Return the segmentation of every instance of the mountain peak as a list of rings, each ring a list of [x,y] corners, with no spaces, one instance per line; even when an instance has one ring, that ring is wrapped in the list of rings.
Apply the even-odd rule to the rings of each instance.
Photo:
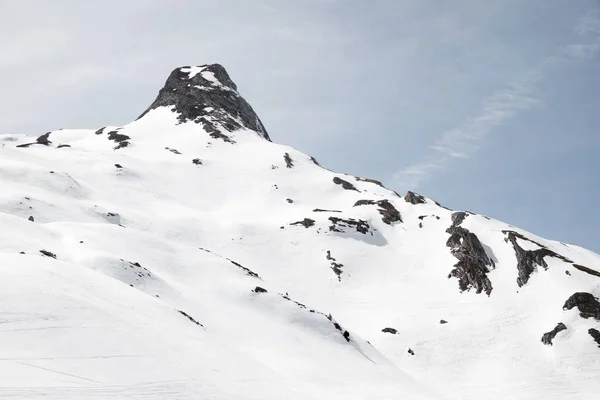
[[[230,132],[242,129],[247,129],[255,131],[262,137],[270,141],[269,135],[260,119],[248,102],[240,95],[235,84],[224,67],[219,64],[206,64],[208,65],[179,67],[172,71],[155,100],[138,119],[142,118],[151,111],[160,107],[170,107],[178,116],[178,122],[183,123],[191,121],[202,124],[205,130],[212,133],[223,129]]]

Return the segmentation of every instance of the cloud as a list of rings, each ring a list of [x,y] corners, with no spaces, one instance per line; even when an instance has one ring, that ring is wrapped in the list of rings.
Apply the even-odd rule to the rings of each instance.
[[[591,10],[582,16],[574,30],[579,36],[589,39],[579,42],[566,45],[562,47],[553,55],[546,58],[532,69],[521,79],[511,82],[488,97],[482,102],[479,114],[468,119],[458,126],[447,131],[429,147],[429,151],[422,161],[407,166],[393,175],[393,184],[404,187],[415,188],[425,181],[431,178],[435,173],[455,160],[467,159],[481,148],[482,142],[493,130],[537,105],[541,97],[537,88],[538,83],[548,75],[551,68],[566,62],[572,62],[583,61],[592,57],[600,51],[600,21],[598,10]]]

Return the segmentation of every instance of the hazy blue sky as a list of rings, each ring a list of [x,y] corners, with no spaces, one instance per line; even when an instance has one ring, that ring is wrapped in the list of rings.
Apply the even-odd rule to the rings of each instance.
[[[177,66],[218,62],[226,67],[244,95],[260,115],[274,141],[291,145],[314,156],[331,169],[379,179],[400,193],[412,188],[450,207],[487,214],[549,238],[578,244],[600,253],[600,1],[594,0],[229,0],[27,1],[0,0],[0,133],[38,133],[57,128],[96,128],[107,124],[120,125],[133,120],[152,101],[170,71]]]

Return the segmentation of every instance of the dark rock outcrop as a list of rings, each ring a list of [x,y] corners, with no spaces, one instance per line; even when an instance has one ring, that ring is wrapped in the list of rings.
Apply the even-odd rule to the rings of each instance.
[[[289,154],[289,153],[286,152],[284,155],[284,160],[286,164],[286,167],[292,169],[294,165],[294,163],[292,159]]]
[[[488,296],[491,294],[493,287],[487,275],[495,266],[494,262],[489,258],[477,236],[465,228],[458,226],[465,219],[459,215],[455,218],[453,214],[453,225],[445,231],[451,235],[446,244],[451,250],[451,252],[459,261],[450,273],[449,277],[456,277],[459,282],[459,287],[462,292],[474,288],[478,294],[484,291]]]
[[[460,211],[459,212],[455,212],[451,214],[452,221],[454,226],[460,226],[462,223],[470,214],[466,212]]]
[[[32,146],[30,145],[38,144],[48,146],[52,143],[49,139],[51,132],[48,132],[38,137],[35,142],[27,143],[15,146],[21,148],[26,148]]]
[[[339,281],[341,282],[341,273],[342,275],[344,265],[340,263],[338,263],[336,259],[332,256],[331,257],[331,253],[328,249],[327,253],[326,258],[329,262],[330,260],[331,268],[333,271],[337,276]]]
[[[196,158],[192,160],[192,163],[196,165],[202,165],[202,161],[198,158]]]
[[[179,155],[183,154],[181,152],[176,149],[168,147],[165,147],[165,150],[167,150],[175,154]]]
[[[415,205],[419,204],[423,204],[426,202],[425,197],[411,191],[408,191],[404,198],[405,201],[411,204]]]
[[[600,272],[597,271],[582,265],[577,264],[573,264],[573,267],[580,271],[581,271],[594,276],[600,277]]]
[[[335,217],[330,217],[328,218],[332,223],[328,229],[333,232],[345,232],[344,228],[353,228],[357,231],[363,234],[367,234],[370,230],[370,226],[367,221],[361,220],[357,220],[352,218],[346,219]]]
[[[191,121],[202,124],[205,130],[210,134],[217,134],[223,130],[230,132],[246,128],[255,131],[262,137],[270,141],[267,131],[257,115],[248,102],[241,97],[237,90],[236,84],[232,81],[224,67],[218,64],[211,64],[198,67],[179,67],[172,72],[155,100],[150,106],[138,119],[142,117],[152,110],[161,107],[169,107],[178,114],[179,123]]]
[[[561,323],[558,323],[554,329],[546,333],[544,333],[541,339],[541,340],[543,344],[552,346],[553,344],[553,340],[559,332],[563,331],[567,329],[566,325],[564,323],[560,322]]]
[[[267,293],[267,290],[259,286],[256,286],[252,291],[256,293]]]
[[[305,218],[301,221],[299,221],[289,224],[292,225],[301,225],[307,228],[311,227],[315,225],[315,220],[313,220],[309,218]]]
[[[518,286],[521,287],[527,283],[530,278],[531,274],[535,271],[538,266],[548,270],[548,265],[544,259],[546,257],[553,257],[561,260],[565,262],[572,263],[569,259],[549,249],[537,242],[527,238],[523,235],[517,232],[508,230],[504,230],[503,233],[507,235],[506,241],[512,243],[517,260],[518,277],[517,282]],[[541,249],[533,250],[524,250],[518,243],[517,238],[523,240],[536,244]]]
[[[382,215],[382,221],[387,224],[390,225],[395,222],[402,222],[401,214],[388,200],[384,199],[384,200],[375,201],[371,200],[360,200],[355,203],[354,207],[358,206],[371,205],[377,205],[379,213]]]
[[[56,254],[53,253],[49,251],[45,250],[39,250],[40,253],[45,256],[48,257],[55,259],[57,258]]]
[[[177,310],[180,314],[184,316],[193,323],[199,326],[203,326],[202,327],[204,326],[191,316],[185,312],[181,310]]]
[[[379,181],[374,179],[359,177],[355,177],[357,181],[370,183],[374,184],[383,188],[385,188],[385,186]]]
[[[43,145],[48,146],[52,143],[49,139],[51,132],[48,132],[38,137],[36,140],[37,143]]]
[[[247,275],[257,279],[262,280],[262,279],[258,274],[246,267],[245,267],[239,263],[228,258],[214,253],[210,250],[200,247],[199,249],[203,251],[214,255],[218,257],[226,260],[246,273]]]
[[[261,279],[259,275],[253,271],[246,267],[245,267],[239,263],[228,258],[226,258],[228,261],[243,271],[249,276],[253,277],[254,278]]]
[[[122,134],[119,133],[118,130],[113,130],[108,133],[108,139],[113,141],[118,144],[117,145],[114,149],[115,150],[126,147],[130,144],[129,140],[131,139],[129,136]]]
[[[565,303],[563,307],[564,310],[570,310],[576,307],[579,311],[582,318],[593,318],[600,321],[600,303],[596,297],[589,293],[583,292],[577,292],[572,295]]]
[[[588,332],[592,337],[594,340],[598,345],[599,348],[600,346],[600,331],[596,330],[598,329],[590,328],[588,331]]]
[[[337,185],[343,186],[341,187],[346,190],[351,190],[359,192],[359,191],[354,185],[349,182],[342,179],[338,177],[334,177],[333,180],[333,182]]]
[[[387,327],[383,329],[382,330],[383,333],[397,334],[399,332],[396,329],[388,327]]]
[[[351,340],[349,331],[343,329],[339,323],[333,319],[333,318],[330,313],[327,317],[333,324],[336,329],[341,332],[345,340],[348,342]]]

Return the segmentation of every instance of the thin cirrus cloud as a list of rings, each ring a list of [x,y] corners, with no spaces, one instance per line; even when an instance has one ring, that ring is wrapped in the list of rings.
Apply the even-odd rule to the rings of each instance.
[[[405,167],[393,175],[393,182],[399,186],[416,188],[422,183],[433,177],[435,173],[455,161],[468,158],[480,149],[483,140],[496,128],[535,106],[540,102],[537,86],[549,73],[551,68],[564,63],[585,61],[600,51],[600,25],[599,10],[590,10],[581,17],[574,30],[583,40],[563,46],[554,54],[546,58],[532,69],[523,77],[510,83],[505,87],[498,90],[482,102],[480,111],[478,115],[467,120],[458,126],[443,133],[441,137],[429,146],[429,151],[423,160]]]

